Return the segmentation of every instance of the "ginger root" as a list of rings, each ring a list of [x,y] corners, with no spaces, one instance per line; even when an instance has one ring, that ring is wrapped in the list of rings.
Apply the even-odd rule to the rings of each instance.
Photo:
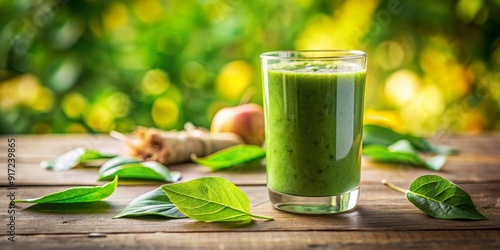
[[[243,139],[234,133],[211,133],[205,129],[201,128],[196,128],[192,123],[186,123],[184,131],[165,131],[154,128],[148,128],[140,127],[134,131],[135,138],[131,140],[127,137],[126,142],[130,150],[130,155],[137,158],[147,161],[157,161],[165,165],[179,163],[187,162],[191,160],[191,154],[201,157],[206,156],[215,152],[235,145],[244,143]],[[111,135],[117,137],[121,137],[115,133]]]

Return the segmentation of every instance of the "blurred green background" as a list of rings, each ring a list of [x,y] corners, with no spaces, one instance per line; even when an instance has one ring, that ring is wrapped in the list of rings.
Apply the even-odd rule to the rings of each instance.
[[[500,129],[500,0],[421,1],[401,0],[327,1],[305,0],[274,1],[264,0],[131,0],[118,1],[17,0],[0,0],[0,89],[1,133],[67,133],[120,131],[129,133],[137,126],[152,126],[164,129],[181,129],[187,120],[198,126],[208,127],[215,112],[223,107],[237,105],[243,96],[251,96],[251,102],[262,103],[259,54],[266,51],[290,49],[360,49],[369,53],[365,122],[385,124],[396,129],[422,134],[431,134],[439,132],[475,132]]]

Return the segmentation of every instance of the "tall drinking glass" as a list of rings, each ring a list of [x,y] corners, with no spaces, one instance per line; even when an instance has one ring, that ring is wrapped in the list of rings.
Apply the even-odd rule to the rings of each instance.
[[[367,54],[361,51],[278,51],[264,53],[260,55],[262,67],[266,138],[267,182],[270,199],[273,205],[280,210],[297,213],[316,214],[337,213],[346,211],[355,207],[359,196],[363,117],[363,109]]]

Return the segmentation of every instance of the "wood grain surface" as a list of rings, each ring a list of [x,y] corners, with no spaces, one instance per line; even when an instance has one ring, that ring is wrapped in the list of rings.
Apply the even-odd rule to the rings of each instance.
[[[126,156],[128,151],[124,143],[105,135],[83,135],[25,136],[16,136],[17,166],[18,173],[16,181],[17,185],[98,185],[97,177],[98,167],[102,162],[97,162],[94,167],[78,167],[70,171],[62,172],[53,172],[39,167],[41,161],[52,159],[79,146],[83,146],[121,155]],[[447,163],[438,174],[457,183],[500,183],[500,134],[494,134],[489,136],[450,136],[432,140],[438,143],[445,143],[460,150],[461,154],[449,156]],[[184,181],[206,176],[220,176],[228,179],[237,185],[265,185],[266,181],[265,170],[265,165],[248,168],[243,167],[212,173],[208,168],[190,163],[168,166],[172,170],[182,171]],[[377,163],[364,158],[362,162],[362,183],[379,183],[382,178],[398,183],[409,183],[419,176],[434,173],[426,169],[416,168],[406,165]],[[123,182],[123,185],[156,185],[160,182],[149,182],[134,181],[130,182]],[[7,182],[7,171],[0,171],[0,186],[5,186]],[[7,152],[6,136],[1,138],[5,143],[0,144],[0,152]],[[6,162],[6,153],[0,155],[0,162]]]
[[[422,248],[489,249],[500,248],[500,134],[485,134],[481,135],[442,135],[431,138],[432,142],[452,146],[460,150],[460,154],[450,156],[442,171],[437,173],[427,170],[403,165],[375,163],[363,158],[361,194],[357,208],[351,212],[335,215],[301,215],[282,212],[273,208],[269,202],[266,185],[265,164],[217,172],[211,172],[205,167],[190,163],[168,166],[172,170],[182,171],[184,181],[204,176],[221,176],[235,183],[249,196],[252,213],[273,216],[275,221],[256,220],[244,227],[228,224],[195,222],[189,219],[132,218],[112,219],[120,210],[136,197],[166,183],[141,181],[120,181],[119,186],[114,194],[101,202],[73,205],[63,204],[51,205],[16,204],[16,243],[7,242],[7,230],[0,230],[0,236],[4,238],[2,249],[28,248],[47,249],[66,249],[70,246],[77,249],[107,249],[111,248],[130,249],[181,249],[185,248],[202,249],[380,249]],[[4,168],[0,173],[1,195],[7,205],[7,138],[12,137],[16,138],[16,198],[33,198],[74,186],[104,184],[97,180],[98,167],[80,167],[64,172],[52,172],[39,167],[40,161],[54,158],[79,146],[84,146],[122,155],[127,155],[127,148],[123,143],[106,135],[18,135],[0,137],[0,162]],[[405,188],[417,177],[426,174],[438,174],[456,183],[470,194],[479,211],[490,219],[481,221],[441,220],[428,217],[406,200],[403,194],[394,191],[380,184],[380,179],[386,179]],[[9,224],[6,204],[0,211],[3,225]]]
[[[185,249],[201,249],[205,250],[220,249],[257,249],[261,250],[274,249],[298,250],[305,249],[441,249],[483,249],[487,250],[500,248],[499,231],[479,230],[472,231],[454,230],[452,231],[359,231],[355,232],[321,231],[295,232],[278,231],[274,232],[224,232],[160,233],[94,234],[35,235],[20,236],[16,244],[3,244],[2,249],[31,249],[34,245],[38,249],[66,249],[70,246],[75,249]]]

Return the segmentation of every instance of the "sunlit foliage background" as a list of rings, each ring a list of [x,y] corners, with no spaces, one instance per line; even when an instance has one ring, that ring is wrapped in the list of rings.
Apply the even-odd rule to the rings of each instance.
[[[265,51],[289,49],[361,49],[369,53],[369,68],[366,97],[366,122],[382,123],[398,129],[423,134],[432,134],[440,131],[473,132],[500,128],[500,0],[421,1],[401,0],[333,0],[329,1],[303,0],[274,1],[268,0],[130,0],[119,1],[16,0],[0,0],[0,89],[1,133],[60,133],[121,131],[128,132],[139,126],[152,126],[164,129],[181,129],[186,120],[207,128],[214,113],[222,107],[237,105],[243,96],[252,96],[251,102],[262,103],[259,54]]]

